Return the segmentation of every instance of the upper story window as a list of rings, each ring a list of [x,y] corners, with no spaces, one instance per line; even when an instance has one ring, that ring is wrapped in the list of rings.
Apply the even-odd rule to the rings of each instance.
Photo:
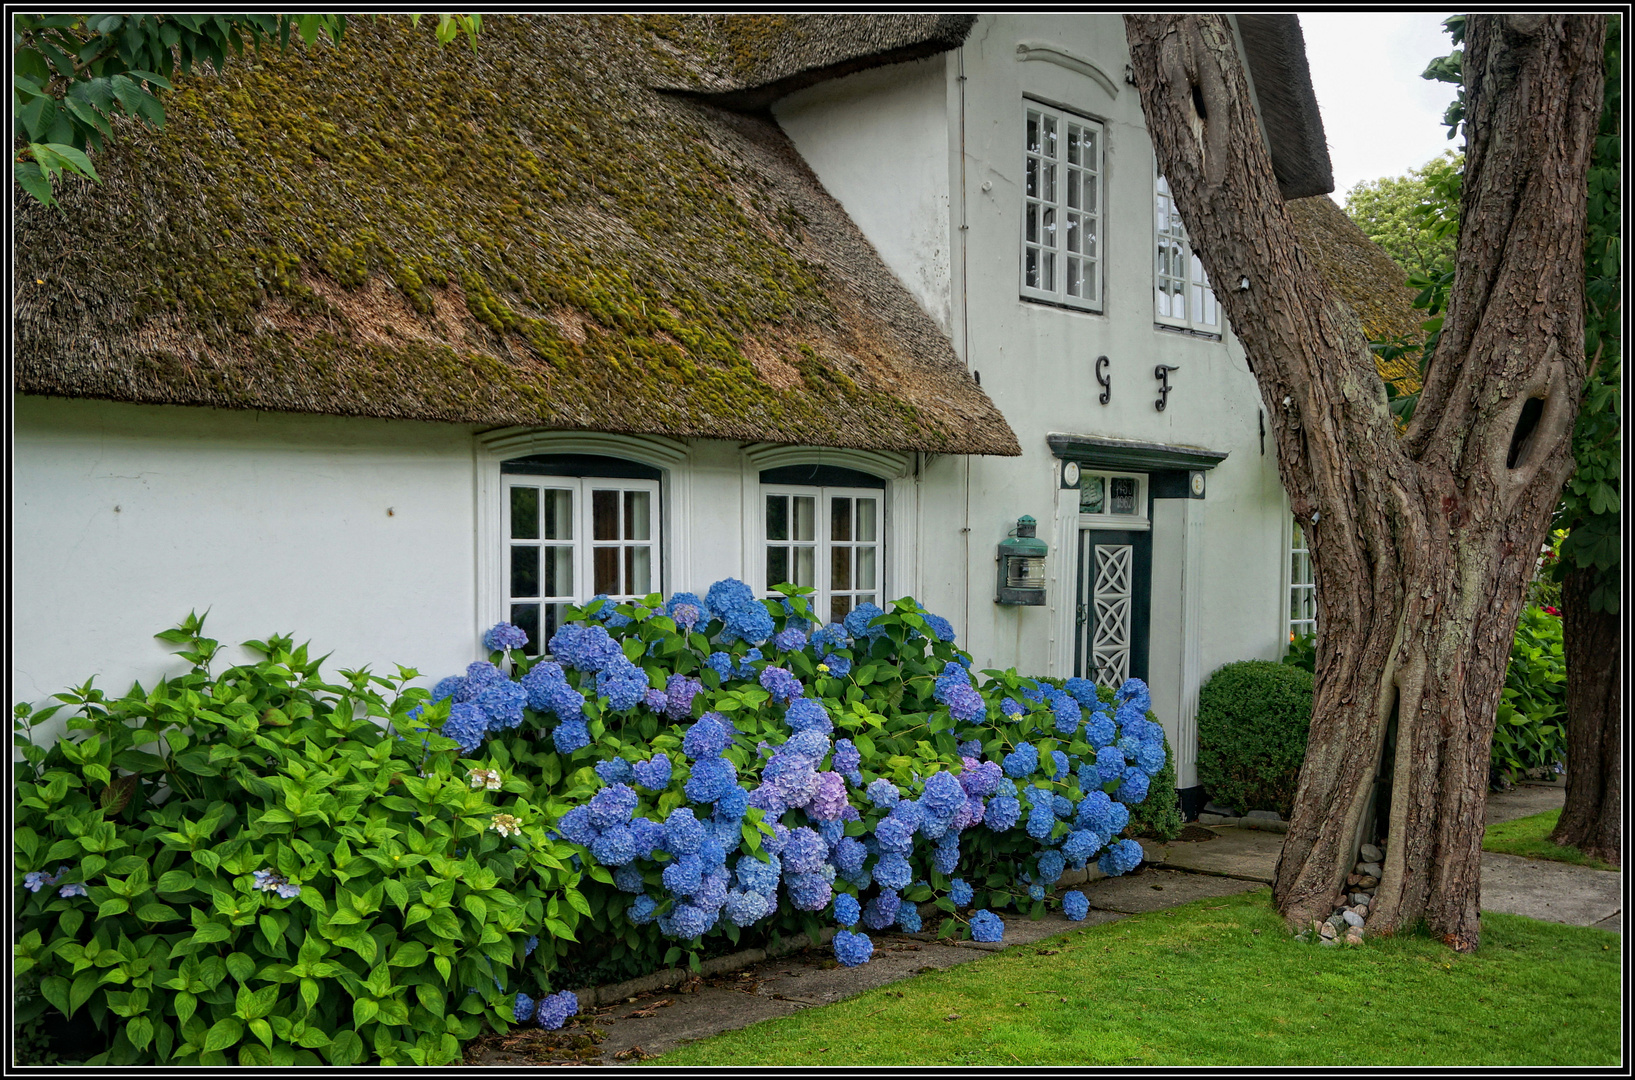
[[[1103,129],[1100,123],[1030,101],[1026,103],[1026,138],[1024,176],[1024,215],[1021,252],[1021,294],[1024,298],[1054,302],[1072,307],[1099,311],[1102,306],[1102,227]]]
[[[770,596],[776,584],[789,583],[813,588],[812,608],[821,619],[838,622],[862,602],[881,603],[885,544],[884,482],[868,474],[833,466],[792,466],[762,471],[763,590]]]
[[[1160,324],[1213,334],[1222,332],[1219,307],[1199,258],[1194,254],[1165,177],[1155,174],[1155,321]]]
[[[1140,475],[1090,471],[1086,469],[1081,471],[1079,481],[1080,525],[1141,529],[1148,527],[1146,477]]]
[[[660,472],[655,468],[621,460],[591,455],[554,454],[513,459],[501,463],[507,554],[504,576],[509,620],[529,634],[528,653],[537,655],[561,625],[567,604],[581,604],[603,592],[616,602],[637,599],[660,590]]]
[[[1292,644],[1298,636],[1315,634],[1316,612],[1314,575],[1310,555],[1299,520],[1292,520],[1291,527],[1289,586],[1289,640]]]

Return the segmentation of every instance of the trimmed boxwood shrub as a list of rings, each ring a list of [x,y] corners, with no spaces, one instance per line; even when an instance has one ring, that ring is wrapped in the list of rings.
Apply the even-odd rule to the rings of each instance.
[[[1212,798],[1241,812],[1271,809],[1287,819],[1291,811],[1299,772],[1305,754],[1313,700],[1313,674],[1295,667],[1270,661],[1251,660],[1227,664],[1216,671],[1200,689],[1198,711],[1198,777]]]

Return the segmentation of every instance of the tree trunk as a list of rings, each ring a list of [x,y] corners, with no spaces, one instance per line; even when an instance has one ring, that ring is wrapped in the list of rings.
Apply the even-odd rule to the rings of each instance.
[[[1621,825],[1620,740],[1620,622],[1617,614],[1591,609],[1589,598],[1597,583],[1598,571],[1574,566],[1566,572],[1562,593],[1563,633],[1566,664],[1567,746],[1566,801],[1557,827],[1550,838],[1553,843],[1576,847],[1586,854],[1616,866],[1620,864]]]
[[[1387,856],[1368,924],[1386,934],[1424,920],[1444,941],[1463,951],[1477,944],[1480,852],[1492,727],[1526,584],[1571,462],[1570,439],[1584,376],[1582,242],[1589,143],[1602,97],[1600,16],[1472,16],[1467,24],[1468,145],[1457,280],[1412,426],[1399,437],[1369,348],[1353,313],[1330,292],[1298,238],[1280,197],[1226,16],[1128,15],[1126,22],[1136,80],[1157,154],[1197,253],[1252,364],[1276,438],[1280,475],[1310,544],[1319,603],[1315,700],[1307,754],[1274,887],[1274,902],[1293,928],[1327,916],[1353,861],[1389,718],[1398,722]]]

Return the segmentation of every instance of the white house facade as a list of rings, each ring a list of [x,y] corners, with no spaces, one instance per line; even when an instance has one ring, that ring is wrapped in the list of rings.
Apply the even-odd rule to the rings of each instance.
[[[545,640],[568,602],[706,589],[722,577],[812,585],[825,615],[909,595],[950,620],[977,664],[1046,676],[1145,677],[1177,758],[1177,784],[1196,799],[1196,695],[1201,682],[1223,662],[1281,656],[1291,623],[1288,514],[1249,364],[1193,260],[1155,168],[1117,14],[897,18],[860,46],[838,29],[822,64],[773,57],[759,76],[664,72],[688,84],[699,115],[745,110],[770,130],[734,152],[749,160],[776,136],[789,188],[810,187],[797,213],[804,259],[827,251],[834,311],[869,322],[843,348],[745,341],[746,368],[773,388],[726,419],[606,424],[508,405],[381,407],[347,398],[311,407],[249,389],[232,408],[195,375],[150,392],[136,373],[111,381],[83,312],[67,346],[24,345],[14,400],[12,698],[37,703],[92,674],[110,694],[180,668],[152,634],[208,607],[208,630],[225,643],[291,632],[343,667],[411,665],[432,682],[479,658],[481,631],[504,619]],[[998,550],[1029,515],[1046,545],[1042,603],[1000,603]],[[820,391],[856,416],[805,441],[801,422],[777,420],[778,396]],[[317,272],[308,280],[335,316],[355,320],[374,283],[334,287]],[[54,280],[25,257],[17,273],[25,289],[90,290],[96,279]],[[586,351],[604,339],[563,308],[550,325]],[[452,327],[451,285],[428,301],[427,327]],[[244,333],[258,336],[285,311],[269,298]],[[268,369],[294,386],[306,376],[286,360]],[[494,346],[513,378],[521,346]],[[686,328],[653,333],[669,348]],[[625,366],[606,385],[642,378]],[[475,328],[448,353],[466,356]]]

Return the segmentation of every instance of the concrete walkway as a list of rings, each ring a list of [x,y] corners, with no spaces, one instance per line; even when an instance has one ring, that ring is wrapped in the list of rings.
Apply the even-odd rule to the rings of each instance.
[[[832,1003],[918,974],[978,959],[1001,949],[1051,953],[1047,938],[1077,928],[1098,925],[1192,901],[1261,889],[1269,886],[1284,837],[1281,833],[1224,826],[1213,839],[1165,844],[1143,842],[1148,864],[1130,875],[1108,879],[1094,870],[1083,884],[1063,883],[1083,890],[1093,907],[1087,920],[1074,923],[1055,910],[1036,922],[1023,917],[1007,917],[1004,944],[938,943],[928,934],[871,933],[876,948],[870,963],[852,969],[838,966],[827,948],[811,949],[596,1006],[589,1004],[559,1033],[520,1028],[508,1036],[479,1039],[467,1048],[467,1066],[632,1065],[680,1044],[811,1007]],[[1621,874],[1484,852],[1482,867],[1482,909],[1621,932]],[[1488,798],[1488,822],[1510,820],[1561,806],[1563,792],[1558,785],[1527,785]]]

